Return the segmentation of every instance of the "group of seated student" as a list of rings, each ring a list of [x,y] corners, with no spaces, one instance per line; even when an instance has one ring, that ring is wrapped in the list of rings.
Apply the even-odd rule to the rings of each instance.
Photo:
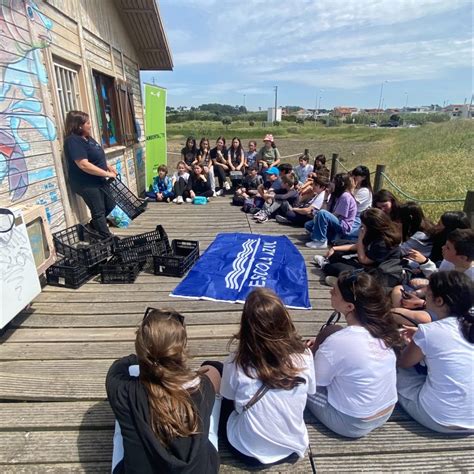
[[[164,165],[160,166],[149,190],[145,195],[151,200],[162,202],[172,202],[179,204],[186,202],[193,202],[194,197],[201,196],[207,198],[221,196],[227,191],[245,188],[244,183],[247,177],[253,175],[252,170],[256,168],[258,176],[265,176],[265,172],[279,165],[280,161],[280,155],[271,134],[267,134],[264,138],[264,144],[257,153],[257,142],[252,140],[248,144],[248,151],[244,150],[241,140],[237,137],[233,138],[229,148],[226,147],[226,141],[224,137],[218,137],[214,148],[210,147],[208,138],[202,137],[198,147],[196,141],[193,137],[188,137],[186,144],[181,151],[181,159],[177,165],[177,170],[172,177],[168,177],[168,168]],[[301,170],[301,176],[305,177],[306,170]]]
[[[441,270],[430,274],[425,291],[426,311],[435,317],[432,322],[399,328],[393,314],[390,298],[378,278],[361,269],[341,272],[331,290],[331,304],[335,312],[314,338],[304,341],[298,334],[287,310],[276,294],[265,288],[258,288],[249,293],[243,308],[239,329],[228,344],[233,350],[223,362],[205,361],[198,370],[190,370],[187,357],[185,317],[172,310],[148,309],[137,330],[134,354],[115,361],[107,373],[106,386],[109,401],[116,418],[112,472],[141,472],[217,473],[219,469],[218,442],[247,465],[256,468],[284,462],[292,463],[303,457],[309,446],[309,438],[303,415],[306,407],[326,427],[344,437],[359,438],[382,426],[390,417],[398,401],[411,417],[430,430],[445,434],[470,435],[474,433],[474,391],[472,375],[473,364],[474,318],[471,311],[474,294],[472,279],[458,270]],[[336,324],[342,315],[346,325]]]

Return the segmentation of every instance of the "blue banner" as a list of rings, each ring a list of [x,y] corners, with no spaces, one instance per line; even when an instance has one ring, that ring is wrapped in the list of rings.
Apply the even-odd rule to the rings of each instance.
[[[274,236],[251,234],[229,233],[231,234],[218,234],[216,238],[190,271],[187,276],[172,292],[170,296],[221,301],[235,303],[244,303],[247,296],[254,288],[263,287],[273,289],[288,308],[311,309],[309,298],[307,275],[304,259],[292,242],[285,236]]]

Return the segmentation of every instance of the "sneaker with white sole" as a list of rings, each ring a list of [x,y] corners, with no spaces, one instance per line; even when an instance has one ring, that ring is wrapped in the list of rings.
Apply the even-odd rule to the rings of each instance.
[[[176,203],[179,204],[183,204],[184,201],[182,196],[178,196],[176,199]]]
[[[231,188],[230,184],[226,181],[224,184],[224,187],[226,191],[229,191]]]
[[[281,224],[287,224],[287,225],[291,224],[291,221],[290,221],[285,217],[281,215],[276,215],[275,218],[276,222],[277,222]]]
[[[194,200],[190,198],[186,198],[186,203],[192,203],[193,201]]]
[[[218,195],[216,191],[214,189],[213,194],[212,198],[213,197],[217,197]]]
[[[175,198],[171,201],[174,203],[177,203],[177,199],[179,198]]]
[[[337,283],[338,278],[334,276],[326,276],[324,280],[324,282],[327,286],[334,287]]]
[[[268,221],[269,219],[268,215],[265,213],[263,213],[256,218],[256,222],[259,223],[263,223]]]
[[[319,255],[315,255],[313,258],[313,263],[317,266],[321,268],[323,268],[328,262],[328,260],[323,256]]]
[[[327,241],[311,241],[309,242],[305,243],[306,247],[314,249],[326,249],[328,248],[327,243]]]
[[[217,195],[215,196],[222,196],[224,193],[223,189],[218,190],[215,194]]]
[[[253,219],[257,220],[258,219],[264,215],[266,214],[261,210],[260,211],[252,215]]]

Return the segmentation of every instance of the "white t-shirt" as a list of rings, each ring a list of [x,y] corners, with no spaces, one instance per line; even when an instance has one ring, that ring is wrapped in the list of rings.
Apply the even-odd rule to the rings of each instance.
[[[474,346],[463,337],[458,320],[454,317],[448,317],[437,321],[420,325],[414,336],[413,340],[423,353],[428,370],[427,378],[419,397],[421,405],[434,421],[445,426],[456,426],[470,429],[474,429],[474,374],[473,370]]]
[[[276,462],[296,452],[302,458],[309,443],[307,431],[303,416],[308,394],[314,394],[316,389],[313,360],[312,353],[308,350],[300,356],[294,356],[295,364],[302,369],[299,375],[305,379],[307,383],[297,385],[293,390],[273,389],[268,390],[263,397],[248,410],[243,413],[243,408],[251,399],[262,385],[261,380],[249,378],[233,361],[234,355],[232,354],[225,360],[220,390],[221,395],[230,400],[234,400],[235,409],[230,416],[227,425],[227,433],[229,442],[241,453],[256,458],[262,463],[266,464]]]
[[[397,399],[396,380],[396,357],[393,349],[386,348],[384,341],[374,337],[364,328],[360,326],[349,326],[328,337],[321,345],[315,355],[315,366],[318,386],[327,386],[328,401],[334,408],[343,413],[356,418],[367,418],[372,416],[396,403]]]
[[[355,199],[357,204],[357,215],[359,216],[365,210],[371,207],[372,203],[372,193],[367,187],[363,187],[356,190],[354,194]]]
[[[313,211],[313,213],[315,213],[320,210],[323,206],[325,197],[326,195],[326,191],[322,191],[317,195],[312,198],[309,203]]]
[[[177,181],[181,176],[187,184],[188,181],[190,176],[188,172],[186,172],[181,175],[179,175],[177,171],[175,172],[174,172],[172,176],[173,182]]]
[[[448,261],[443,259],[438,270],[439,271],[447,271],[456,270],[455,265],[452,263]],[[470,265],[472,266],[463,272],[472,280],[470,281],[474,281],[474,266]]]

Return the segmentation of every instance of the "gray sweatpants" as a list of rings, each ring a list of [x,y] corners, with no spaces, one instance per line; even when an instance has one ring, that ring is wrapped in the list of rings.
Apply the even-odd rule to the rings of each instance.
[[[317,419],[332,431],[342,436],[353,438],[359,438],[366,435],[375,429],[383,425],[390,417],[393,410],[375,419],[367,420],[356,418],[345,414],[339,411],[329,404],[328,400],[327,387],[318,386],[315,395],[308,395],[307,406]]]
[[[464,429],[452,429],[446,426],[440,424],[433,420],[423,407],[420,402],[419,396],[422,388],[426,381],[426,374],[420,374],[413,368],[403,369],[399,368],[397,371],[397,387],[399,403],[410,416],[422,425],[434,431],[447,434],[469,434],[474,432],[472,430]]]

